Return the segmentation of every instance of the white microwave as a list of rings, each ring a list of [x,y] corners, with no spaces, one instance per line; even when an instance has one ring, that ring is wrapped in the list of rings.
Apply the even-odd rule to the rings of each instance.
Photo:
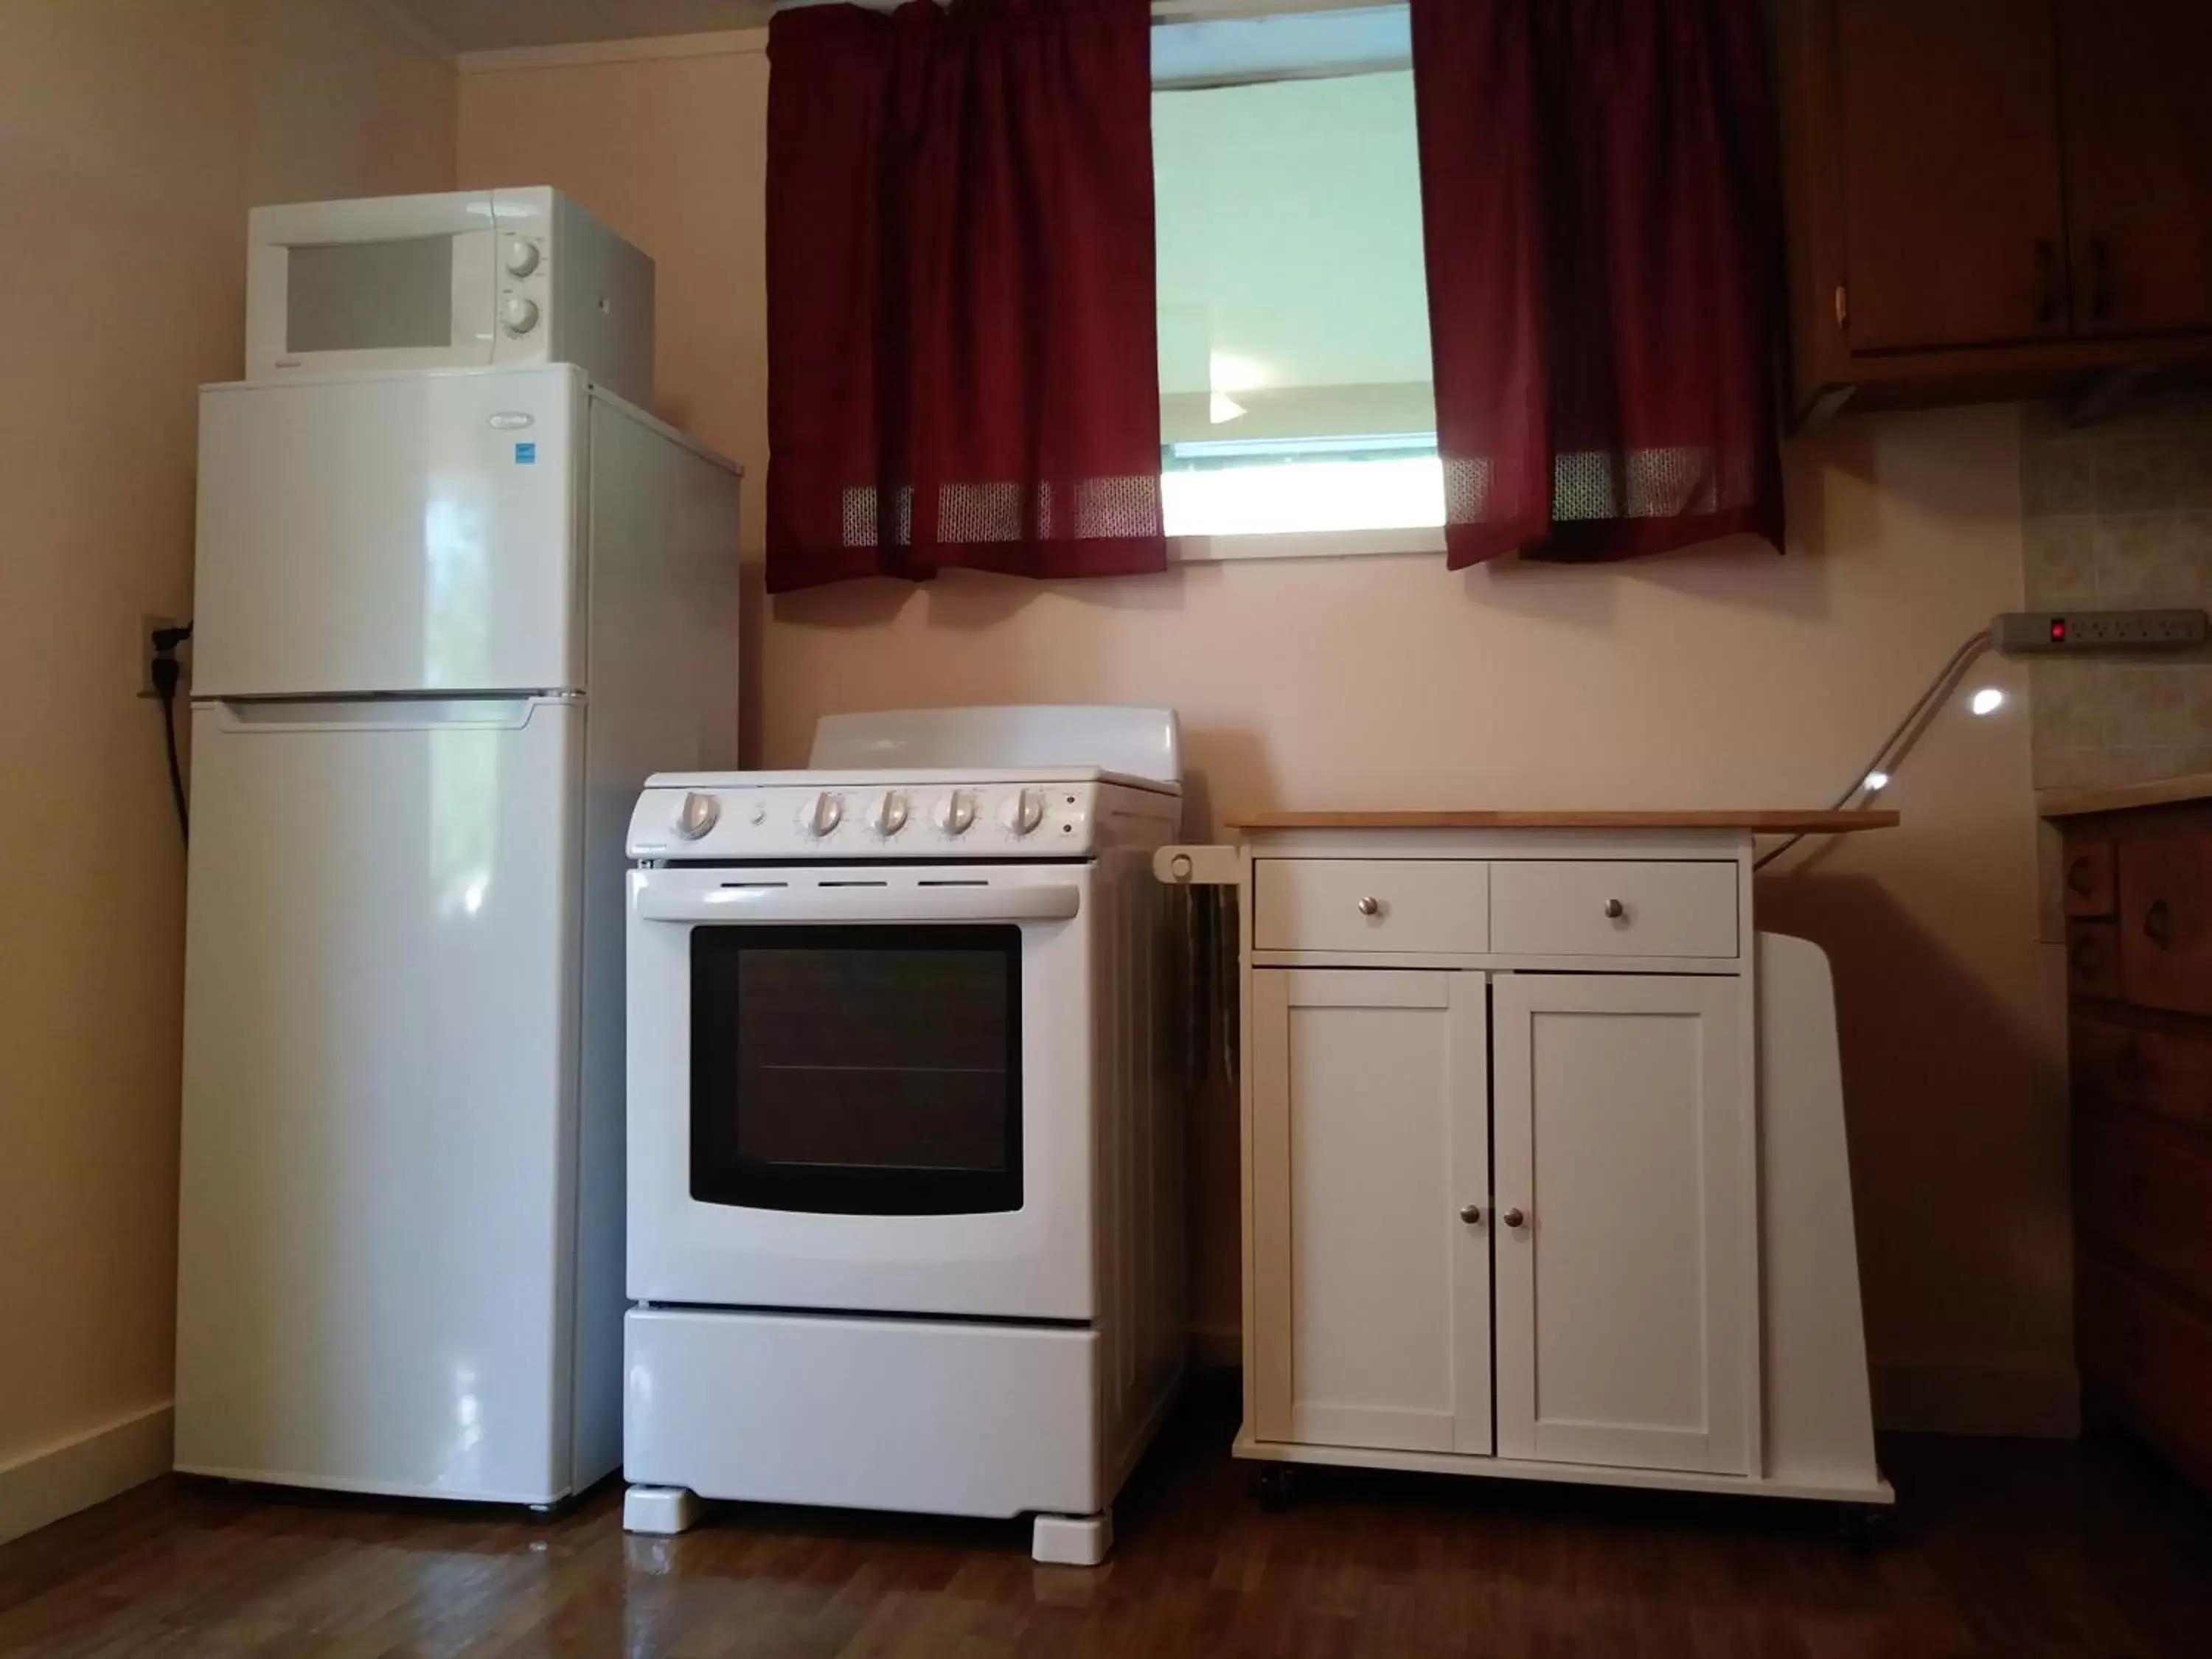
[[[641,408],[652,408],[654,339],[654,270],[652,260],[550,187],[529,187],[257,207],[249,216],[246,378],[568,362],[582,367],[595,383]]]

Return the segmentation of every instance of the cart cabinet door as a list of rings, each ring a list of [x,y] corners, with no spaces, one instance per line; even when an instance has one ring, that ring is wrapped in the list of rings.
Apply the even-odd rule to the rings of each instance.
[[[1758,1360],[1755,1167],[1743,981],[1729,976],[1500,975],[1494,981],[1498,1451],[1504,1457],[1662,1469],[1749,1474],[1754,1467]]]
[[[1262,969],[1253,972],[1249,1195],[1250,1417],[1261,1441],[1462,1453],[1492,1451],[1488,1074],[1485,975],[1474,972]]]

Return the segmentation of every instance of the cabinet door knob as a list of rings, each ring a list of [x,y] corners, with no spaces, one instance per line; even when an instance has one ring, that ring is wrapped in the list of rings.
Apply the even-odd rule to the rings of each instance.
[[[1620,920],[1626,915],[1626,907],[1623,902],[1617,898],[1610,898],[1606,901],[1603,909],[1604,915],[1609,920]]]
[[[1462,1206],[1459,1212],[1460,1218],[1465,1223],[1470,1225],[1479,1224],[1482,1218],[1482,1212],[1480,1206],[1471,1203]]]
[[[1524,1213],[1520,1208],[1507,1208],[1503,1213],[1502,1218],[1508,1228],[1517,1230],[1524,1225],[1526,1219]]]
[[[2093,885],[2090,860],[2085,856],[2077,856],[2069,863],[2065,884],[2070,891],[2087,896],[2091,891]]]
[[[1382,908],[1380,901],[1376,896],[1362,896],[1358,902],[1357,908],[1359,914],[1371,918],[1379,915]]]
[[[2163,947],[2170,943],[2172,936],[2171,908],[2166,901],[2161,899],[2153,902],[2146,911],[2143,921],[2143,933],[2154,943]]]

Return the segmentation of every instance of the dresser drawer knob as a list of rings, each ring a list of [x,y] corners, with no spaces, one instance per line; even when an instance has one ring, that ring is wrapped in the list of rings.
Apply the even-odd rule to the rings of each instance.
[[[1359,898],[1357,903],[1357,909],[1361,915],[1372,918],[1379,915],[1382,909],[1382,903],[1376,897],[1370,896]]]
[[[2090,860],[2085,856],[2076,856],[2069,865],[2066,884],[2074,892],[2086,896],[2093,890]]]
[[[2152,903],[2146,912],[2143,922],[2143,932],[2153,942],[2163,946],[2170,942],[2172,936],[2172,912],[2167,902],[2161,899]]]
[[[1625,917],[1626,911],[1624,902],[1617,898],[1607,898],[1603,908],[1603,914],[1609,920],[1620,920]]]

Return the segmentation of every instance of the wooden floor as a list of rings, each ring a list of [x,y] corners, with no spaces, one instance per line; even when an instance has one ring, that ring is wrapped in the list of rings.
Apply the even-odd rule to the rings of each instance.
[[[1888,1537],[1869,1554],[1838,1545],[1817,1512],[1750,1504],[1316,1470],[1289,1513],[1261,1513],[1226,1453],[1234,1405],[1209,1392],[1188,1403],[1124,1499],[1117,1555],[1098,1571],[1032,1566],[1026,1527],[788,1510],[729,1509],[678,1540],[625,1539],[611,1485],[556,1521],[163,1481],[0,1549],[0,1654],[235,1656],[562,1655],[698,1656],[1291,1655],[1647,1656],[2136,1656],[2212,1654],[2212,1510],[2126,1445],[1899,1439],[1884,1451],[1905,1505]]]

